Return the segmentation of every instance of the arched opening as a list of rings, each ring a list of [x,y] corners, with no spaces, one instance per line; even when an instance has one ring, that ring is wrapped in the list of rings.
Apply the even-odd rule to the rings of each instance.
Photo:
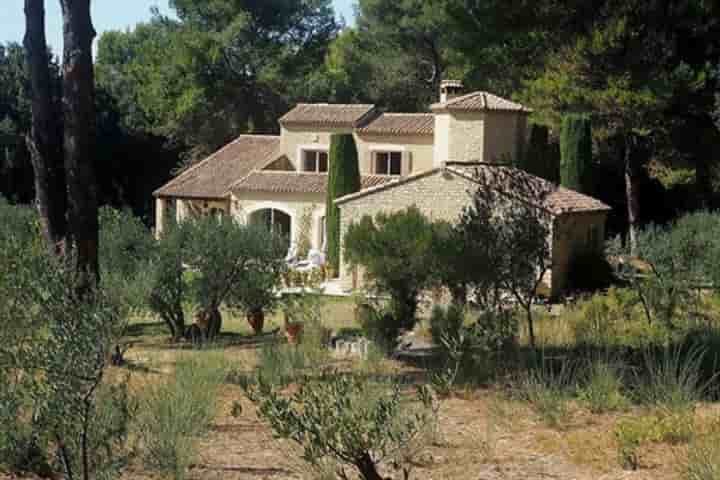
[[[249,216],[249,223],[252,225],[262,225],[272,232],[282,236],[285,240],[289,250],[291,237],[291,224],[292,220],[291,216],[281,210],[270,208],[261,209],[251,213]]]

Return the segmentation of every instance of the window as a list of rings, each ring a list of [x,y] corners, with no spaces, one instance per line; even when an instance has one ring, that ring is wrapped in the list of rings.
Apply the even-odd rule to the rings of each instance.
[[[326,173],[328,170],[328,154],[326,151],[312,150],[303,150],[303,171],[309,172]]]
[[[402,152],[375,152],[374,173],[382,175],[402,175]]]

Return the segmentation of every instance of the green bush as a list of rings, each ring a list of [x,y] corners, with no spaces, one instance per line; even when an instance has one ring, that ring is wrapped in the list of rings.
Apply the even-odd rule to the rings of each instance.
[[[267,421],[277,436],[293,441],[303,448],[303,459],[316,469],[324,469],[329,461],[337,465],[334,472],[342,478],[348,478],[346,468],[352,468],[365,480],[382,480],[378,470],[382,466],[403,471],[408,479],[413,462],[413,454],[422,447],[423,439],[436,414],[433,394],[426,388],[421,388],[418,395],[419,407],[413,407],[404,402],[399,386],[389,388],[380,384],[373,384],[359,377],[344,375],[331,376],[302,384],[299,391],[288,398],[269,388],[250,388],[247,392],[251,400],[258,405],[259,415]]]
[[[358,313],[358,321],[365,337],[372,341],[380,350],[386,354],[390,354],[395,351],[401,331],[399,327],[400,322],[396,321],[390,308],[368,303],[362,303],[357,305]]]
[[[706,351],[698,347],[693,347],[688,350],[676,347],[667,347],[658,349],[647,349],[644,354],[644,366],[641,371],[637,373],[636,382],[636,395],[638,400],[649,405],[656,405],[675,411],[686,411],[692,409],[695,403],[702,398],[707,391],[708,383],[700,380],[700,368]]]
[[[339,197],[359,191],[361,187],[357,148],[352,134],[332,134],[331,139],[329,159],[328,185],[326,203],[327,258],[328,264],[337,271],[340,263],[340,210],[334,202]]]
[[[365,215],[359,223],[350,224],[344,240],[346,258],[351,265],[360,265],[364,267],[371,284],[379,293],[389,295],[393,321],[397,322],[397,329],[411,329],[415,326],[419,294],[434,282],[432,266],[434,262],[434,228],[427,218],[414,206],[405,210],[389,214],[380,213],[374,218]]]
[[[139,444],[139,450],[146,466],[170,475],[177,480],[185,478],[186,468],[195,461],[198,451],[198,440],[206,432],[209,425],[217,413],[217,403],[220,388],[226,377],[227,369],[222,356],[205,352],[202,356],[189,356],[178,360],[174,371],[166,381],[145,388],[138,402],[138,413],[135,423]]]
[[[99,212],[99,259],[102,274],[117,273],[126,278],[130,278],[152,258],[155,242],[151,232],[138,217],[134,216],[129,210],[117,210],[110,207],[102,207]]]
[[[434,343],[439,346],[442,346],[444,342],[458,338],[463,327],[465,317],[465,313],[463,308],[456,305],[450,305],[447,309],[437,305],[432,308],[430,320],[430,332]]]
[[[720,478],[720,438],[718,426],[718,422],[716,420],[707,433],[703,435],[699,435],[693,438],[688,447],[687,461],[684,466],[683,478],[686,480],[716,480]]]
[[[614,432],[617,442],[619,464],[624,468],[635,470],[639,468],[641,459],[640,450],[647,443],[662,443],[677,444],[690,442],[694,435],[694,420],[692,412],[677,412],[661,409],[651,414],[626,418],[619,421],[616,426]]]
[[[623,392],[622,373],[616,362],[600,359],[590,362],[588,367],[587,378],[584,385],[579,391],[579,398],[588,408],[593,413],[602,413],[614,411],[626,408],[630,404]]]
[[[521,375],[514,385],[514,394],[520,399],[529,403],[547,425],[553,428],[561,428],[570,417],[569,400],[571,395],[576,389],[576,367],[565,359],[556,360],[541,355],[536,364],[530,366],[526,372]]]

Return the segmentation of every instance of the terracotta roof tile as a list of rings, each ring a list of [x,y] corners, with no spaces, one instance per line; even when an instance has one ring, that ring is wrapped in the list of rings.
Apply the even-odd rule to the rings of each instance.
[[[233,192],[249,192],[298,193],[312,193],[325,194],[327,190],[327,174],[299,172],[259,171],[254,171],[231,187]],[[390,181],[392,177],[377,175],[370,175],[361,177],[361,188],[366,189]]]
[[[359,134],[377,134],[400,135],[433,135],[434,131],[434,114],[429,114],[384,113],[373,120],[365,126],[357,130]]]
[[[165,185],[154,192],[154,196],[162,196],[188,198],[203,198],[210,199],[226,197],[230,186],[258,166],[268,161],[270,157],[276,155],[280,145],[280,137],[276,136],[248,135],[242,135],[206,159],[189,168]]]
[[[336,200],[336,204],[343,204],[347,202],[408,183],[442,171],[448,171],[454,173],[474,182],[484,181],[511,196],[514,192],[502,190],[503,185],[513,185],[513,182],[521,182],[531,191],[535,191],[544,197],[542,207],[554,214],[593,212],[612,210],[609,206],[597,199],[562,187],[518,169],[498,165],[449,163],[446,167],[441,167],[421,172],[389,182],[377,185],[362,191],[347,195]]]
[[[449,163],[447,167],[450,171],[455,171],[475,181],[486,181],[499,187],[510,185],[510,189],[515,185],[522,183],[524,189],[535,192],[543,197],[543,206],[554,214],[600,211],[608,211],[612,209],[603,202],[585,194],[556,185],[551,182],[518,169],[504,166],[481,164],[474,165]],[[513,194],[512,190],[508,192],[509,196]]]
[[[436,103],[431,106],[431,110],[436,111],[505,111],[530,113],[532,110],[518,103],[503,98],[487,92],[477,91],[462,96],[456,97],[444,103]]]
[[[315,125],[333,127],[344,127],[353,128],[359,125],[370,117],[375,110],[374,105],[366,104],[299,104],[279,119],[279,123],[285,125]]]

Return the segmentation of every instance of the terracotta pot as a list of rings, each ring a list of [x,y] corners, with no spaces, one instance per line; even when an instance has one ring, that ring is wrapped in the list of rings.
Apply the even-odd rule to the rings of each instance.
[[[303,328],[303,323],[290,323],[285,325],[285,335],[287,339],[289,344],[298,344]]]
[[[262,333],[264,325],[265,316],[264,311],[260,310],[259,311],[251,312],[246,315],[249,324],[253,330],[256,335]]]

